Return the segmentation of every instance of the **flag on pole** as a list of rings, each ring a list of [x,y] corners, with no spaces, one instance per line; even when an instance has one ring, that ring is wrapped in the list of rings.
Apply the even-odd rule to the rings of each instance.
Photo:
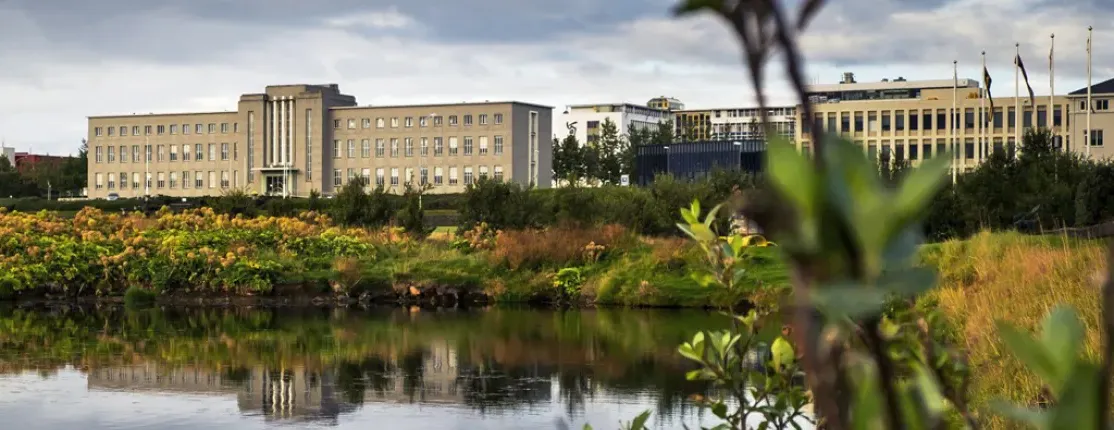
[[[1033,90],[1030,84],[1028,79],[1026,70],[1024,66],[1021,58],[1018,53],[1015,58],[1015,64],[1020,70],[1026,86],[1029,93],[1031,104],[1035,108],[1035,95]]]
[[[989,113],[984,120],[984,124],[989,124],[994,115],[994,104],[991,92],[992,79],[990,75],[986,66],[984,64],[983,77],[984,85],[986,89],[986,97],[989,102],[990,108]]]

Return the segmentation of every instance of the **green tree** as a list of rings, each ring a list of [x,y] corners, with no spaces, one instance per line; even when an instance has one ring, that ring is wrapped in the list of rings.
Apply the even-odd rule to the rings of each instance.
[[[554,139],[553,162],[553,170],[554,176],[559,182],[563,181],[567,184],[576,184],[579,180],[585,176],[584,149],[573,134],[569,134],[563,140]]]
[[[606,117],[601,126],[600,136],[595,145],[598,156],[598,171],[597,178],[601,183],[618,184],[623,170],[622,160],[620,152],[622,149],[622,140],[620,136],[617,124]]]
[[[622,172],[633,178],[636,173],[637,166],[636,165],[638,147],[645,145],[650,144],[652,139],[652,134],[650,130],[644,127],[639,127],[631,126],[628,131],[626,138],[621,145],[620,152],[620,158],[622,166]]]
[[[661,145],[666,145],[671,144],[675,141],[674,130],[674,124],[672,120],[668,120],[659,123],[655,130],[651,131],[650,141],[654,144]]]
[[[407,233],[413,237],[418,238],[423,238],[433,231],[424,225],[424,210],[421,204],[421,195],[428,189],[429,185],[417,186],[409,182],[405,185],[402,207],[397,217],[400,226],[404,228]]]
[[[346,226],[358,226],[373,227],[385,225],[389,222],[393,212],[391,203],[386,194],[384,188],[380,185],[370,192],[365,191],[366,183],[362,177],[355,177],[346,184],[336,196],[332,209],[332,218],[337,222]]]

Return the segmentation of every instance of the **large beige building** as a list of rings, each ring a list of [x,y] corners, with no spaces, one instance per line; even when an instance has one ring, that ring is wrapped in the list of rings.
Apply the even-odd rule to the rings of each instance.
[[[839,134],[858,143],[872,156],[908,160],[914,164],[950,149],[959,154],[956,165],[962,171],[971,170],[995,151],[1010,151],[1017,148],[1018,137],[1023,135],[1023,130],[1034,126],[1051,129],[1064,149],[1082,153],[1084,148],[1079,137],[1073,135],[1069,123],[1078,119],[1073,116],[1071,101],[1065,96],[1040,96],[1035,98],[1035,107],[1025,95],[1018,100],[1012,97],[994,97],[992,116],[988,101],[979,99],[980,85],[976,80],[960,79],[957,86],[953,80],[908,81],[901,78],[868,83],[855,82],[853,74],[845,74],[842,83],[810,86],[809,95],[814,108],[813,121],[797,120],[797,144],[802,151],[811,153],[810,126],[821,127],[825,132]],[[1000,94],[1013,91],[1001,84],[991,88],[992,93]],[[980,104],[990,124],[980,120]]]
[[[1090,117],[1090,128],[1093,130],[1090,149],[1082,148],[1079,151],[1095,159],[1109,159],[1114,158],[1114,148],[1104,146],[1104,130],[1109,129],[1114,130],[1114,110],[1111,110],[1111,102],[1114,98],[1114,79],[1110,79],[1091,86],[1091,104],[1093,108]],[[1087,87],[1069,93],[1071,109],[1069,125],[1071,140],[1075,142],[1083,142],[1087,141],[1086,132],[1088,119],[1087,110]]]
[[[121,197],[149,195],[212,196],[235,188],[257,194],[307,196],[313,189],[323,194],[333,194],[354,177],[362,177],[393,192],[401,192],[408,183],[429,185],[432,193],[459,192],[480,177],[548,187],[551,183],[552,147],[552,107],[518,102],[492,102],[396,106],[358,106],[353,96],[342,94],[336,84],[267,86],[263,93],[241,95],[236,111],[195,113],[100,116],[88,117],[89,198],[103,198],[114,192]]]

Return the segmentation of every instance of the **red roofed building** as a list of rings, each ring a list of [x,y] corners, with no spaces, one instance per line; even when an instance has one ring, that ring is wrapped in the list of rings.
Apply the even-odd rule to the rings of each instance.
[[[34,154],[23,152],[14,152],[14,160],[10,160],[19,173],[25,173],[29,170],[37,168],[58,168],[70,157],[64,156],[57,156]]]

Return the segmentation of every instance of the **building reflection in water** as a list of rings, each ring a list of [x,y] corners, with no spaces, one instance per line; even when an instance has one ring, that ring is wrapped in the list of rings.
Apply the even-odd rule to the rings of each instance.
[[[352,412],[365,402],[450,404],[468,406],[482,413],[550,401],[555,368],[538,365],[507,368],[486,359],[471,363],[446,342],[433,342],[425,348],[401,355],[396,359],[369,357],[357,363],[346,362],[326,369],[311,369],[299,366],[284,369],[259,366],[218,371],[197,367],[168,367],[150,363],[132,366],[93,368],[88,373],[88,389],[93,390],[137,391],[213,395],[236,395],[239,409],[243,414],[263,416],[265,420],[313,421],[320,424],[336,423],[339,414]]]

